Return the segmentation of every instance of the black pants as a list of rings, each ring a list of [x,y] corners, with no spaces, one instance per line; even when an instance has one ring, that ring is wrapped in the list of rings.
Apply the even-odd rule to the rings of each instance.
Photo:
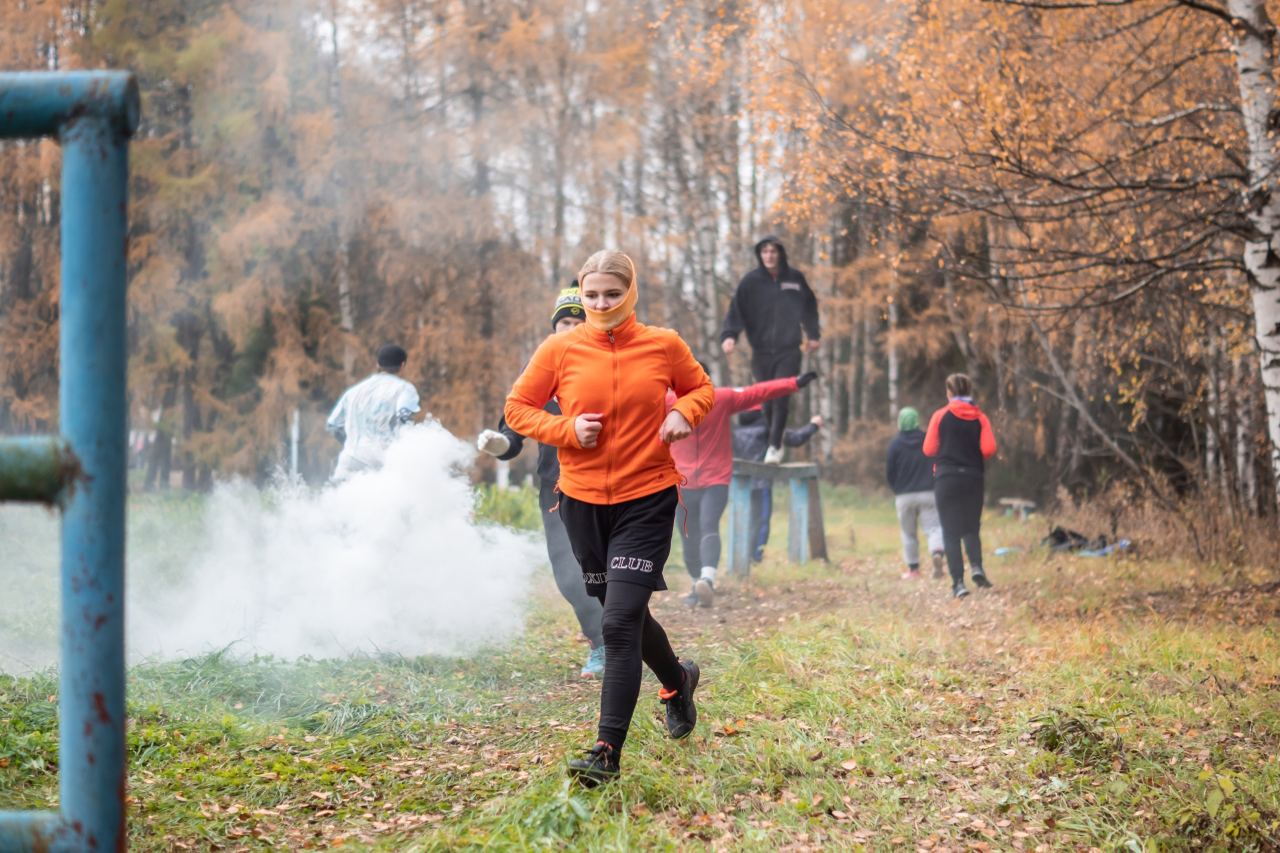
[[[601,712],[597,738],[620,749],[624,744],[640,691],[643,663],[652,670],[666,689],[679,690],[684,673],[664,631],[647,609],[653,591],[667,588],[661,575],[670,551],[677,495],[675,486],[654,494],[615,505],[593,505],[563,494],[559,509],[589,592],[604,603],[602,629],[606,651],[606,669],[601,688]]]
[[[567,531],[559,512],[551,512],[550,508],[558,501],[550,486],[540,489],[540,505],[548,555],[556,584],[562,596],[572,607],[583,634],[594,648],[603,643],[602,628],[602,607],[600,602],[588,594],[583,578],[581,567],[574,555]]]
[[[642,678],[642,662],[651,669],[666,689],[680,689],[683,677],[683,670],[664,630],[648,610],[652,589],[622,580],[607,583],[603,596],[603,625],[606,653],[606,668],[601,689],[601,709],[596,739],[622,749],[639,696]]]
[[[752,360],[752,371],[755,381],[760,382],[773,379],[799,375],[802,359],[799,348],[782,351],[753,351]],[[773,447],[782,447],[790,407],[790,395],[763,402],[762,407],[768,434],[768,446]]]
[[[938,477],[934,484],[935,498],[943,531],[943,542],[949,570],[953,583],[962,582],[964,574],[964,558],[961,547],[967,553],[972,573],[983,574],[980,534],[980,522],[984,497],[984,479],[980,476],[950,474]]]
[[[717,568],[723,544],[719,532],[721,519],[728,502],[728,485],[717,485],[701,489],[684,489],[682,497],[683,505],[676,513],[676,524],[681,533],[686,569],[691,578],[698,580],[703,567]]]

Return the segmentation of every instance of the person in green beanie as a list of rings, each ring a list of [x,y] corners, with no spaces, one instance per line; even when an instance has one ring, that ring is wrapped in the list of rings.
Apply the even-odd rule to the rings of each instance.
[[[887,456],[886,477],[895,494],[895,504],[900,525],[904,560],[907,566],[903,579],[919,579],[920,551],[917,527],[923,528],[932,561],[934,579],[943,577],[943,558],[944,554],[942,529],[934,496],[932,462],[922,453],[925,434],[920,428],[920,420],[918,410],[905,406],[898,415],[898,433],[890,443]]]

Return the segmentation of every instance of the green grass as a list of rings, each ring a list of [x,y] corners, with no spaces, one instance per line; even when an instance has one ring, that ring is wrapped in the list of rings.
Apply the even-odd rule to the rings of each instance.
[[[1041,527],[989,516],[984,536],[988,554],[1000,545],[1023,549],[1013,556],[986,558],[995,589],[956,603],[945,596],[945,582],[898,580],[896,523],[888,500],[832,488],[824,493],[832,564],[785,566],[785,500],[777,507],[771,555],[747,582],[727,578],[714,611],[685,611],[675,601],[686,586],[676,553],[657,612],[679,652],[700,661],[699,727],[687,742],[665,739],[653,680],[646,680],[617,785],[589,793],[566,785],[563,761],[592,742],[599,687],[575,677],[586,649],[547,577],[523,639],[470,660],[367,658],[338,661],[235,661],[219,655],[138,667],[130,672],[131,844],[136,849],[295,849],[344,845],[354,849],[437,850],[477,847],[609,850],[723,847],[738,849],[1276,849],[1280,844],[1280,643],[1275,595],[1255,586],[1275,577],[1180,563],[1051,557],[1033,548]],[[56,805],[56,679],[0,677],[0,808],[44,808]],[[487,498],[493,516],[520,524],[525,510],[518,495],[511,504]]]

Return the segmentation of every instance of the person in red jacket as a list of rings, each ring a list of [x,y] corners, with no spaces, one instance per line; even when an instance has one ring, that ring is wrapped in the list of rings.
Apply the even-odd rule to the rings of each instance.
[[[678,470],[685,479],[681,509],[677,511],[676,524],[681,533],[686,569],[695,584],[685,600],[690,606],[711,607],[714,601],[715,577],[721,551],[720,522],[727,504],[733,465],[732,416],[772,400],[792,394],[814,380],[817,372],[811,371],[800,376],[768,380],[741,388],[715,388],[715,405],[688,440],[672,446],[672,456]],[[674,394],[668,393],[668,404],[674,403]]]
[[[973,582],[979,587],[988,589],[991,585],[983,570],[980,537],[980,522],[984,499],[984,462],[998,451],[989,420],[973,401],[972,380],[966,374],[953,374],[946,379],[947,405],[932,414],[922,448],[924,455],[934,459],[934,494],[943,531],[943,545],[953,585],[953,596],[960,599],[969,594],[963,580],[964,566],[963,548],[968,555]]]
[[[671,457],[670,445],[688,437],[714,405],[713,383],[676,332],[640,323],[635,314],[639,286],[633,261],[622,252],[604,251],[591,255],[577,275],[587,323],[564,334],[550,336],[540,345],[508,395],[503,417],[515,432],[558,448],[560,512],[589,593],[603,602],[602,630],[607,653],[596,742],[586,757],[568,762],[569,775],[590,787],[618,778],[620,757],[638,699],[645,664],[659,677],[669,736],[678,739],[690,735],[698,719],[693,696],[701,674],[695,662],[678,659],[665,632],[648,608],[653,592],[667,589],[662,574],[670,552],[680,476]],[[555,396],[562,412],[554,415],[543,408]],[[669,389],[678,395],[671,407],[665,404]]]

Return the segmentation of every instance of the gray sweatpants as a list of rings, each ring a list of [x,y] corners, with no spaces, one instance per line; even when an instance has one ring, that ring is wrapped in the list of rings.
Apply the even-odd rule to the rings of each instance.
[[[896,495],[895,504],[900,526],[904,560],[909,566],[918,566],[920,561],[919,544],[917,533],[917,520],[923,529],[930,553],[944,552],[942,529],[933,491],[923,491]]]

